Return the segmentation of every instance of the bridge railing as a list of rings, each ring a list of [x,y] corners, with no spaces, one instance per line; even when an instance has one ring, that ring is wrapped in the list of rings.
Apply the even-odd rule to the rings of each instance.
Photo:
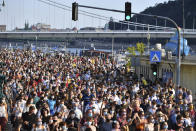
[[[18,31],[12,31],[0,32],[0,34],[5,33],[12,33],[10,34],[15,33],[58,33],[56,34],[61,33],[127,33],[131,32],[129,33],[133,32],[138,33],[136,32],[141,33],[149,33],[147,32],[152,33],[166,32],[165,33],[171,32],[175,32],[177,30],[173,29],[168,29],[170,30],[148,30],[150,31],[146,30],[74,30],[76,31],[72,30],[56,31],[24,31],[26,30]],[[189,29],[185,29],[184,32],[184,33],[188,34],[187,33],[189,34],[194,33],[196,32],[196,30]],[[183,33],[182,30],[181,33]]]

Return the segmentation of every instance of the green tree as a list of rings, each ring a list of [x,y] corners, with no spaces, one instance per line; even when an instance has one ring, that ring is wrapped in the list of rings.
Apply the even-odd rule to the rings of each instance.
[[[126,58],[127,64],[126,66],[130,67],[131,65],[131,57],[135,56],[136,54],[135,50],[136,50],[134,46],[132,47],[128,47],[127,50],[129,54]]]
[[[144,43],[140,42],[142,43],[139,42],[136,44],[136,48],[140,55],[143,55],[146,47],[145,47]]]
[[[136,50],[134,46],[133,47],[129,47],[127,48],[128,54],[129,52],[131,56],[135,56],[136,54],[135,50]]]

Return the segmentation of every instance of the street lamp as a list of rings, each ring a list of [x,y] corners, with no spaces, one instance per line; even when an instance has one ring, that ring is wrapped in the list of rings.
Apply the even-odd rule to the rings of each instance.
[[[148,41],[147,46],[148,50],[147,54],[150,54],[150,40],[149,27],[149,23],[148,26],[148,30],[147,39]]]
[[[0,13],[1,11],[1,6],[4,7],[5,7],[5,3],[4,0],[3,1],[2,5],[1,3],[0,6]]]
[[[4,0],[3,1],[2,6],[5,7],[5,3]]]
[[[36,42],[36,48],[37,46],[37,36],[35,36]]]
[[[193,16],[193,30],[194,32],[195,24],[195,16]]]
[[[184,51],[184,34],[185,24],[185,20],[184,13],[185,15],[184,8],[184,0],[182,1],[183,3],[182,2],[183,10],[183,48],[182,59],[184,59],[184,54],[185,56]]]

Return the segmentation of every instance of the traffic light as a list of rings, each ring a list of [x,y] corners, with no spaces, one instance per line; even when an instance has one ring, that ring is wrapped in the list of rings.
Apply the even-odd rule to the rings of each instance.
[[[74,2],[73,4],[72,2],[72,20],[77,21],[78,19],[78,3]]]
[[[125,21],[130,21],[131,19],[131,3],[130,2],[126,2],[125,5]]]
[[[156,64],[151,64],[152,74],[155,76],[157,76],[158,70],[158,65]]]

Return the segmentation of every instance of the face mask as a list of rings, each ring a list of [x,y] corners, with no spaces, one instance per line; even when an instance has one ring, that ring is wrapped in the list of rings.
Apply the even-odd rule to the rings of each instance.
[[[105,117],[107,114],[107,112],[102,113],[104,114]]]
[[[53,120],[49,120],[49,123],[53,123]]]
[[[89,113],[88,116],[91,117],[94,115],[91,113]]]
[[[96,109],[92,109],[94,113],[96,110]]]
[[[65,130],[69,129],[65,126],[62,126],[63,131],[64,130]]]
[[[54,99],[54,96],[53,96],[50,98]]]
[[[114,113],[113,109],[111,112],[110,110],[110,114],[113,114]]]
[[[72,120],[75,116],[75,114],[72,114],[71,116]]]
[[[151,123],[154,123],[155,122],[153,118],[151,121]]]
[[[159,121],[162,122],[164,121],[164,118],[163,117],[159,117]]]
[[[3,98],[2,102],[5,103],[5,100]]]
[[[87,122],[87,124],[89,127],[92,123],[93,122]]]
[[[164,127],[164,129],[168,129],[168,125],[164,125],[163,129]]]
[[[42,125],[42,124],[41,120],[40,122],[37,122],[38,127],[39,126]]]

